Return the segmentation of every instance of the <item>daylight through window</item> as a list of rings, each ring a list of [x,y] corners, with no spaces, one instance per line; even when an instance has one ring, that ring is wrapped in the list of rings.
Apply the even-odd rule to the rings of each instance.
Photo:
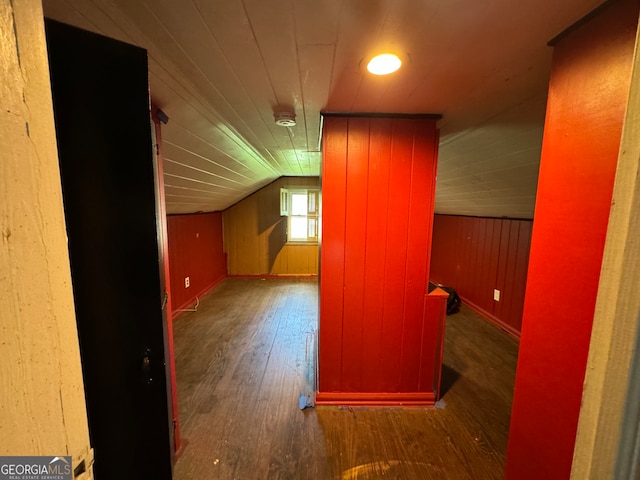
[[[287,216],[287,242],[318,242],[319,198],[319,191],[315,189],[299,188],[291,188],[281,189],[281,214]]]

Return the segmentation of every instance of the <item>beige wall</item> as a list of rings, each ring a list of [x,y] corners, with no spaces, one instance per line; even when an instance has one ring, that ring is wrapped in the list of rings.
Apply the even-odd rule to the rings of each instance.
[[[314,275],[318,273],[318,245],[300,245],[286,244],[286,217],[280,217],[280,188],[287,186],[319,186],[319,177],[282,177],[223,212],[224,240],[229,275]]]
[[[0,455],[72,455],[75,464],[84,458],[90,463],[90,446],[72,294],[66,235],[63,214],[41,3],[37,0],[0,0],[0,188]]]

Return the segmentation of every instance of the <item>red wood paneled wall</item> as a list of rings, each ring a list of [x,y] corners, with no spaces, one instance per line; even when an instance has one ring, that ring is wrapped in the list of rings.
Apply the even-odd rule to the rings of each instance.
[[[513,480],[542,479],[568,479],[570,474],[602,257],[624,115],[629,90],[638,12],[638,0],[623,0],[609,3],[607,8],[560,40],[554,50],[533,231],[506,466],[506,478]]]
[[[520,336],[532,226],[532,220],[502,219],[445,215],[435,215],[431,267],[431,281],[454,287],[464,302],[475,310],[513,335]],[[494,289],[500,290],[500,301],[494,301]]]
[[[438,137],[435,119],[375,118],[325,116],[323,131],[322,208],[319,345],[319,403],[372,404],[433,403],[440,365],[436,366],[442,335],[443,314],[438,315],[444,298],[427,297]]]
[[[168,235],[173,315],[178,314],[177,310],[183,309],[196,302],[196,296],[200,297],[212,288],[226,276],[226,259],[223,248],[222,219],[222,213],[215,213],[184,215],[168,215]],[[188,275],[190,282],[190,286],[185,288],[185,279]]]

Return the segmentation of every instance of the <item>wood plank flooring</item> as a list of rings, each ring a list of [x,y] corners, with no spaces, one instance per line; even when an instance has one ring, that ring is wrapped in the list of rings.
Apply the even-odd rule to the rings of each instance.
[[[174,468],[175,480],[250,479],[367,480],[371,479],[462,480],[501,479],[506,447],[517,352],[516,341],[463,306],[461,312],[448,317],[445,338],[443,381],[444,394],[440,408],[369,408],[321,407],[299,410],[298,395],[313,393],[317,318],[317,281],[297,279],[251,279],[227,278],[211,293],[201,300],[198,312],[182,314],[174,323],[179,412],[184,447]]]

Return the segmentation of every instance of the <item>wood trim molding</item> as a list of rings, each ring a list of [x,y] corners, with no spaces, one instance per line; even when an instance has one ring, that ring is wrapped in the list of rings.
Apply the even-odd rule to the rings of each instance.
[[[516,329],[512,327],[497,317],[486,310],[480,307],[466,298],[462,296],[460,296],[462,303],[470,308],[493,324],[513,337],[514,339],[519,340],[521,333]]]
[[[220,283],[228,276],[226,275],[222,275],[210,284],[201,290],[195,297],[202,297],[210,292]],[[187,309],[196,303],[193,298],[174,309],[171,313],[171,319],[174,320],[181,314],[183,313],[183,310]]]
[[[338,405],[361,406],[432,406],[435,402],[435,397],[432,392],[426,393],[419,392],[395,393],[369,393],[347,392],[316,392],[316,405]]]
[[[295,279],[313,279],[318,278],[318,274],[254,274],[256,275],[248,274],[231,274],[226,277],[237,278],[249,278],[272,279],[288,279],[286,280]]]
[[[618,0],[606,0],[605,2],[598,6],[594,9],[572,24],[547,42],[547,45],[553,47],[561,40],[580,27],[585,24],[593,18],[597,16],[604,10]]]

